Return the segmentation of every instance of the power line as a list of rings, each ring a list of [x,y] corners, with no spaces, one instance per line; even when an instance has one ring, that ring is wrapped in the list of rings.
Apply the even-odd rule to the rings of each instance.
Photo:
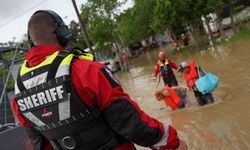
[[[45,2],[49,0],[44,0],[40,2],[35,5],[22,13],[18,15],[6,22],[0,25],[0,28],[2,28],[11,22],[18,18],[22,16],[33,9],[39,6]]]

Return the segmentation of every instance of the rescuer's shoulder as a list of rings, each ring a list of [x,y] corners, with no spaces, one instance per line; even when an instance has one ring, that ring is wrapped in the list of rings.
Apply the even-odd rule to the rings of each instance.
[[[72,69],[82,70],[83,72],[83,70],[88,71],[93,70],[91,71],[95,70],[99,70],[106,67],[105,65],[94,61],[90,61],[81,59],[76,59],[72,64]]]
[[[72,54],[74,54],[74,57],[77,59],[74,59],[72,65],[73,67],[83,69],[88,70],[89,68],[98,69],[98,70],[105,67],[106,66],[97,62],[93,61],[94,59],[94,55],[90,53],[85,52],[77,49],[78,48],[73,48],[71,51]]]

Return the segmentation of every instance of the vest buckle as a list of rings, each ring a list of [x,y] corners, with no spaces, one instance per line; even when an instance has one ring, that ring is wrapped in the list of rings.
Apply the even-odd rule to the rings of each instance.
[[[74,140],[75,139],[70,136],[67,136],[65,137],[61,140],[62,146],[69,150],[72,150],[76,148],[76,141]]]
[[[91,111],[91,114],[93,118],[98,118],[100,116],[100,112],[99,109],[93,109],[95,110]]]

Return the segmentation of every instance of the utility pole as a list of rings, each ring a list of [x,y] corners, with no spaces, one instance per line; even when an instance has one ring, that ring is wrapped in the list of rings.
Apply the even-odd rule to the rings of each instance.
[[[230,11],[231,26],[232,30],[233,28],[234,36],[237,32],[235,25],[234,14],[234,4],[232,0],[229,0],[228,3]]]
[[[209,43],[212,49],[217,51],[218,50],[216,45],[216,41],[215,41],[213,33],[211,27],[209,23],[209,19],[207,15],[202,16],[204,17],[205,24],[207,28],[208,32],[208,35]]]
[[[92,46],[89,39],[86,29],[85,23],[83,19],[82,19],[78,10],[78,8],[76,4],[75,0],[72,0],[73,6],[77,15],[80,25],[81,30],[83,34],[84,39],[91,53],[94,55],[94,50],[93,52]]]

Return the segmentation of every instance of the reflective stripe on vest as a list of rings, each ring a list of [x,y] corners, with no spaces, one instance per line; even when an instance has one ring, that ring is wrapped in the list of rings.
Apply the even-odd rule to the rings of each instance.
[[[163,65],[162,61],[158,60],[157,63],[158,65],[159,63],[160,67],[164,67],[162,66],[169,64],[168,59],[166,59],[164,64]]]

